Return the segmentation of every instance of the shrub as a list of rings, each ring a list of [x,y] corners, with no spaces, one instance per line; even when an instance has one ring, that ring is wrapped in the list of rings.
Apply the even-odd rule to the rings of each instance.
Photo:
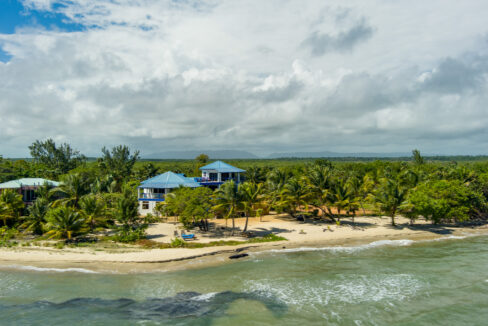
[[[134,230],[128,230],[122,229],[115,235],[111,238],[115,241],[125,243],[130,243],[135,242],[142,239],[145,239],[146,235],[145,236],[145,231],[142,227]]]
[[[183,240],[179,238],[176,238],[171,241],[171,247],[174,248],[179,248],[184,247],[186,246],[186,242]]]

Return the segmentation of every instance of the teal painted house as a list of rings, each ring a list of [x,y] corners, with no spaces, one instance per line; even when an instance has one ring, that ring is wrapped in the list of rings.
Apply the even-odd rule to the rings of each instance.
[[[23,200],[26,205],[30,205],[36,198],[36,190],[42,186],[46,184],[51,187],[56,187],[60,184],[55,181],[39,178],[23,178],[21,179],[13,180],[5,182],[0,184],[0,192],[6,189],[13,189],[23,196]]]

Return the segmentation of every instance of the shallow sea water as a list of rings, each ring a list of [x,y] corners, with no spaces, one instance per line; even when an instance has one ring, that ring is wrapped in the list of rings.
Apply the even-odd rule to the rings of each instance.
[[[180,271],[132,274],[97,273],[87,269],[40,268],[10,265],[0,266],[0,325],[273,325],[488,325],[488,235],[464,238],[450,237],[437,241],[412,241],[408,240],[382,241],[355,247],[302,248],[254,253],[248,259],[219,266]]]

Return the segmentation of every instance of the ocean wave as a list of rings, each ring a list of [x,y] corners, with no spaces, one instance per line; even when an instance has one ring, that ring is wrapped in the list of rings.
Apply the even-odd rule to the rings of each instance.
[[[329,280],[305,281],[289,282],[285,280],[268,279],[247,281],[244,285],[246,292],[253,292],[265,296],[277,298],[285,304],[303,307],[310,306],[324,306],[330,303],[342,303],[353,304],[385,301],[388,305],[395,301],[401,301],[412,297],[418,293],[425,285],[422,281],[409,274],[400,274],[386,275],[381,275],[368,276],[364,275],[342,276],[337,279]]]
[[[93,274],[98,274],[98,272],[92,270],[81,268],[55,268],[41,267],[26,265],[6,265],[4,266],[0,266],[0,268],[7,269],[13,269],[24,270],[40,272],[56,272],[60,273],[69,272],[86,273]]]
[[[345,252],[349,252],[349,253],[378,247],[385,246],[408,246],[414,243],[415,241],[407,239],[403,239],[399,240],[381,240],[375,241],[370,243],[357,246],[340,246],[318,247],[303,247],[283,249],[272,249],[265,252],[279,252],[283,253],[292,252],[317,251]]]
[[[280,249],[273,249],[261,252],[261,253],[272,252],[282,253],[305,252],[321,251],[338,252],[353,253],[359,251],[380,247],[385,246],[409,246],[415,243],[419,243],[435,241],[455,240],[459,240],[467,238],[477,236],[474,234],[468,234],[464,235],[452,235],[444,236],[439,238],[424,240],[412,240],[408,239],[390,240],[380,240],[365,244],[356,246],[338,246],[316,247],[303,247]],[[259,252],[253,254],[259,254]]]

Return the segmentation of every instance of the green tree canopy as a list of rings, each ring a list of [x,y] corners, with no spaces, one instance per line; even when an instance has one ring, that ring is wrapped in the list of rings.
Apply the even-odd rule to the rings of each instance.
[[[133,167],[139,158],[139,151],[135,150],[133,154],[127,145],[119,145],[109,150],[105,147],[102,148],[103,157],[99,160],[99,165],[104,172],[108,174],[112,175],[117,182],[118,187],[120,188],[124,180],[125,180],[131,176]]]
[[[33,144],[29,146],[30,153],[35,162],[44,164],[49,169],[53,170],[57,174],[64,174],[82,164],[86,161],[86,157],[76,150],[72,149],[70,145],[66,143],[64,143],[58,146],[51,138],[44,141],[36,140]]]

